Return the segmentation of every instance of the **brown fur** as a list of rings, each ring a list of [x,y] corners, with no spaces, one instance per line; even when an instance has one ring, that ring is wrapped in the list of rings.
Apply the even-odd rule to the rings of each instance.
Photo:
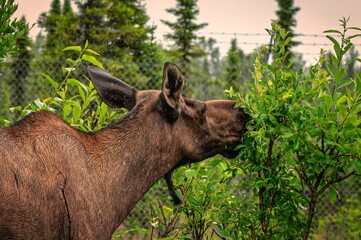
[[[100,131],[93,133],[85,133],[78,131],[50,112],[39,112],[31,114],[9,128],[0,129],[0,239],[110,239],[112,234],[127,216],[137,203],[153,185],[156,181],[177,167],[189,163],[199,161],[219,153],[229,157],[235,155],[233,148],[245,130],[245,124],[249,117],[240,110],[234,108],[235,101],[212,101],[204,102],[182,98],[178,93],[185,83],[177,82],[173,84],[164,83],[163,90],[137,91],[128,86],[133,91],[125,93],[135,104],[127,103],[131,111],[123,119]],[[100,81],[108,81],[101,69],[92,71],[100,71],[94,75],[90,74],[103,100],[116,104],[115,99],[105,100],[107,95],[97,87],[97,77],[104,78]],[[176,67],[169,63],[165,65],[165,74],[172,79]],[[178,72],[173,80],[179,81],[182,76]],[[167,81],[167,76],[163,76],[163,81]],[[125,92],[122,85],[120,93]]]

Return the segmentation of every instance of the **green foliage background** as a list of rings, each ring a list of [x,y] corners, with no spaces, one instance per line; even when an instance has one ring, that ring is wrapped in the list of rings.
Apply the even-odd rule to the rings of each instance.
[[[151,239],[354,239],[360,238],[360,191],[356,191],[346,199],[341,198],[345,187],[360,181],[361,166],[360,153],[361,146],[360,113],[361,83],[360,60],[353,50],[352,39],[360,37],[361,28],[347,26],[347,19],[341,19],[341,30],[328,30],[324,33],[334,47],[334,53],[326,53],[321,49],[318,63],[307,68],[290,55],[293,33],[273,22],[269,33],[273,43],[249,55],[244,54],[234,39],[227,55],[221,60],[214,39],[197,38],[193,35],[183,49],[167,49],[156,43],[153,37],[154,26],[146,26],[148,18],[143,7],[136,1],[76,1],[79,12],[74,13],[66,0],[62,7],[59,0],[53,0],[50,12],[40,15],[39,23],[47,32],[46,36],[39,35],[34,43],[20,39],[28,30],[25,19],[19,22],[8,20],[16,8],[11,0],[1,2],[4,13],[2,20],[8,26],[0,29],[5,33],[14,32],[14,38],[6,38],[1,46],[0,57],[19,49],[17,58],[8,58],[5,63],[9,66],[2,82],[1,107],[1,123],[5,126],[33,111],[46,110],[57,113],[73,126],[83,131],[93,131],[104,127],[112,121],[123,116],[126,112],[121,109],[111,109],[99,100],[93,86],[84,74],[86,64],[93,64],[105,69],[126,82],[144,89],[159,88],[161,84],[162,64],[166,61],[187,62],[185,70],[189,84],[194,84],[185,91],[187,96],[203,99],[223,97],[223,89],[228,88],[227,95],[235,99],[253,118],[248,127],[248,132],[240,146],[241,153],[236,159],[226,160],[218,156],[203,162],[178,169],[174,175],[174,182],[183,201],[180,206],[172,205],[164,183],[160,179],[114,235],[114,239],[128,239],[132,236]],[[182,16],[181,8],[187,6],[192,10],[189,20],[194,22],[198,13],[195,9],[196,1],[177,1],[179,7],[168,12]],[[20,82],[17,71],[24,62],[28,64],[26,70],[27,82]],[[169,37],[180,35],[189,30],[180,28],[182,17],[173,25],[174,34]],[[23,94],[23,99],[15,104],[11,99],[18,94]],[[321,204],[335,210],[326,213],[319,210]],[[34,99],[34,93],[40,85],[45,90]],[[190,32],[202,28],[205,24],[194,24]],[[118,14],[124,16],[124,21],[113,21]],[[266,63],[270,52],[273,58],[271,63]],[[51,66],[58,71],[49,71],[45,66]],[[106,11],[111,4],[113,11]],[[31,48],[31,52],[22,51]],[[7,110],[11,106],[12,114]]]

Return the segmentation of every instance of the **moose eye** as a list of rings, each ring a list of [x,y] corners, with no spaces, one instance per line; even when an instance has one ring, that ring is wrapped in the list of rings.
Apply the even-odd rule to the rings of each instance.
[[[202,114],[200,115],[205,115],[205,114],[207,110],[207,109],[206,105],[204,105],[200,112]]]

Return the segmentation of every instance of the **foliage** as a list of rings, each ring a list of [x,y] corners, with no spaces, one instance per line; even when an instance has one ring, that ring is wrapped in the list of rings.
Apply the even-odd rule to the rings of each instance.
[[[109,123],[110,119],[114,119],[120,116],[116,111],[111,111],[103,102],[101,105],[96,95],[96,91],[92,85],[91,81],[87,80],[87,85],[72,77],[83,61],[85,61],[102,68],[102,65],[95,57],[99,55],[98,53],[88,47],[88,43],[86,41],[84,48],[77,46],[70,46],[63,49],[62,52],[75,52],[79,56],[75,59],[68,58],[66,59],[68,66],[63,66],[62,69],[65,76],[62,82],[60,84],[47,74],[43,73],[43,76],[53,88],[53,95],[49,96],[44,99],[37,99],[25,107],[18,106],[11,109],[14,111],[20,111],[20,118],[21,118],[30,113],[36,111],[44,110],[51,111],[58,114],[67,122],[73,126],[83,131],[92,131],[100,129]]]
[[[198,39],[196,32],[205,27],[208,23],[203,23],[199,24],[195,23],[196,18],[199,13],[197,6],[197,0],[177,0],[177,6],[173,8],[166,9],[167,12],[173,14],[177,18],[176,22],[172,22],[164,20],[161,21],[168,26],[173,32],[165,35],[165,38],[168,39],[173,40],[175,48],[173,52],[175,55],[179,56],[181,60],[179,64],[181,69],[185,69],[189,67],[190,63],[192,57],[198,57],[204,54],[202,50],[198,47],[195,41]]]
[[[294,17],[294,15],[301,9],[298,7],[294,7],[294,0],[276,0],[278,4],[279,8],[280,9],[276,11],[276,15],[278,16],[278,22],[281,28],[285,29],[288,33],[288,37],[291,39],[289,43],[283,47],[287,48],[286,49],[286,52],[289,52],[289,55],[285,56],[285,59],[286,63],[289,63],[291,58],[293,54],[294,53],[290,52],[291,48],[298,45],[300,43],[293,40],[295,36],[293,29],[296,25],[296,21]]]
[[[241,51],[237,46],[237,39],[232,39],[231,44],[231,46],[228,52],[226,59],[227,66],[226,67],[225,79],[227,82],[227,88],[234,86],[239,84],[241,80]]]
[[[319,211],[316,217],[319,224],[315,234],[317,239],[333,239],[337,240],[346,239],[359,239],[361,236],[360,228],[361,218],[360,220],[361,212],[361,208],[359,202],[361,198],[361,189],[357,187],[355,191],[349,192],[350,185],[357,186],[361,185],[361,178],[357,176],[354,176],[341,183],[337,184],[337,198],[334,203],[330,203],[329,199],[325,198],[321,200],[320,205],[325,205],[331,210],[327,213]],[[346,194],[347,192],[348,198],[343,198]]]
[[[175,172],[173,179],[177,184],[178,193],[182,195],[182,204],[178,206],[174,206],[166,195],[167,190],[161,182],[156,183],[155,185],[133,211],[144,216],[148,216],[148,229],[140,228],[136,228],[131,232],[120,231],[114,235],[118,239],[126,239],[131,238],[131,234],[137,232],[138,236],[147,235],[149,239],[214,239],[223,238],[229,236],[227,232],[223,231],[224,225],[228,225],[224,220],[230,216],[228,211],[227,204],[234,203],[238,196],[240,201],[247,199],[241,196],[245,189],[240,194],[235,191],[235,184],[239,180],[238,169],[232,169],[230,162],[217,156],[206,161],[192,165],[192,167],[182,167]],[[131,214],[127,220],[126,224],[131,230],[135,223]]]
[[[0,64],[8,54],[12,54],[16,52],[16,44],[17,40],[25,36],[29,30],[28,24],[24,21],[16,19],[11,19],[12,15],[17,11],[18,5],[14,4],[14,0],[0,0],[0,13],[1,11],[0,20]]]
[[[44,29],[47,33],[44,46],[44,53],[52,58],[59,55],[57,51],[67,46],[70,42],[74,42],[77,40],[76,29],[78,21],[70,5],[69,0],[65,1],[62,7],[60,0],[52,0],[49,12],[44,12],[39,16],[38,21],[39,26]]]
[[[272,33],[275,37],[271,50],[275,58],[273,64],[263,64],[257,59],[255,65],[255,69],[253,73],[254,82],[251,86],[251,91],[244,98],[238,93],[230,92],[238,96],[240,105],[248,110],[253,119],[250,125],[246,140],[240,147],[245,149],[241,152],[238,165],[248,176],[248,182],[253,188],[254,197],[249,207],[245,208],[241,215],[246,216],[248,228],[246,232],[251,239],[308,239],[316,227],[314,219],[318,203],[327,193],[332,203],[337,199],[336,184],[355,174],[361,174],[361,131],[360,127],[361,95],[361,73],[355,73],[355,78],[343,78],[348,63],[343,63],[343,57],[352,45],[351,39],[361,34],[346,36],[346,32],[353,31],[361,31],[361,28],[346,27],[347,19],[341,20],[342,31],[334,30],[325,31],[325,33],[337,33],[340,37],[339,43],[334,37],[327,35],[334,45],[334,52],[331,56],[333,65],[326,64],[326,69],[321,68],[325,60],[322,50],[319,62],[310,68],[308,72],[298,72],[290,71],[290,64],[286,65],[285,59],[289,53],[285,47],[291,40],[287,31],[273,24]]]
[[[141,6],[137,0],[117,1],[113,0],[99,1],[100,0],[92,1],[94,0],[81,1],[77,0],[76,2],[79,12],[79,29],[78,27],[79,44],[81,44],[87,40],[92,44],[97,46],[98,51],[100,51],[104,57],[109,58],[120,57],[120,54],[128,53],[123,50],[129,50],[136,56],[142,49],[143,44],[149,39],[149,34],[155,29],[146,25],[149,18],[146,14],[144,6]],[[110,43],[113,47],[109,47]]]

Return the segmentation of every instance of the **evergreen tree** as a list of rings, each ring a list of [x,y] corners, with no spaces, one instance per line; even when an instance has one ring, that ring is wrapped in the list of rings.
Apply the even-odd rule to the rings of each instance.
[[[285,45],[286,51],[290,51],[292,47],[296,46],[300,43],[293,40],[293,39],[295,35],[293,29],[296,25],[296,20],[294,16],[301,9],[298,7],[294,7],[294,0],[276,0],[278,4],[279,10],[276,11],[276,15],[278,16],[278,22],[280,26],[286,30],[290,34],[288,35],[291,39],[291,41],[286,47]],[[291,51],[290,53],[286,58],[286,63],[288,63],[290,59],[293,55]]]
[[[65,47],[70,45],[74,45],[77,38],[76,34],[76,30],[78,23],[78,21],[73,11],[69,0],[64,1],[63,7],[62,8],[60,0],[53,0],[49,12],[44,12],[39,16],[38,23],[40,27],[46,31],[46,37],[44,49],[44,54],[52,58],[55,56],[59,56],[59,52]]]
[[[77,0],[76,3],[78,7],[80,18],[80,28],[78,29],[81,43],[83,43],[87,39],[91,44],[99,46],[98,51],[102,53],[102,56],[110,58],[122,56],[128,49],[132,55],[136,56],[140,54],[142,49],[143,43],[148,40],[153,28],[148,27],[146,24],[149,18],[146,13],[144,6],[140,5],[138,0],[126,0],[122,1],[112,0],[89,0],[83,1]]]
[[[212,38],[208,38],[210,39],[207,39],[206,46],[207,46],[206,51],[209,55],[209,73],[212,75],[216,77],[218,77],[220,72],[220,52],[218,47],[215,47],[216,41],[217,43],[216,39]]]
[[[60,20],[62,11],[61,10],[61,5],[60,0],[52,0],[51,5],[49,13],[42,12],[40,16],[39,15],[38,23],[41,28],[44,28],[47,33],[46,47],[49,49],[53,49],[57,46],[58,38],[55,33],[58,26],[58,24]]]
[[[238,90],[239,90],[239,86],[241,81],[242,65],[242,58],[244,58],[244,55],[242,51],[238,48],[237,43],[237,39],[232,39],[231,42],[231,46],[227,54],[225,63],[225,67],[224,78],[227,88],[231,87],[231,86]]]
[[[219,48],[215,46],[216,42],[215,38],[209,38],[201,37],[199,40],[199,44],[201,48],[206,54],[203,56],[191,61],[197,63],[192,65],[192,66],[186,69],[187,71],[191,70],[191,74],[196,78],[201,80],[198,92],[193,93],[198,99],[206,100],[218,98],[222,98],[224,96],[223,91],[223,86],[220,86],[221,84],[219,77],[220,69],[220,55]]]
[[[159,69],[163,68],[158,58],[153,59],[160,55],[158,52],[159,46],[157,46],[151,38],[155,28],[147,25],[149,19],[144,7],[139,0],[76,0],[79,15],[78,44],[83,44],[87,39],[92,48],[101,54],[102,58],[102,62],[109,71],[131,84],[135,82],[143,85],[139,88],[145,87],[150,84],[157,84],[153,78],[156,74],[159,80]],[[148,64],[154,64],[151,72],[141,65]]]
[[[64,16],[73,16],[74,14],[73,9],[72,9],[70,0],[64,0],[62,12],[63,17]]]
[[[89,0],[83,1],[79,0],[75,2],[78,9],[78,15],[80,20],[79,23],[79,27],[77,30],[77,35],[79,38],[77,42],[78,45],[82,45],[87,39],[91,44],[97,45],[101,45],[106,39],[101,33],[105,31],[105,20],[103,16],[104,14],[104,8],[106,8],[104,1],[100,0]]]
[[[173,32],[165,35],[165,38],[168,39],[173,40],[175,49],[174,53],[180,57],[180,67],[184,69],[189,65],[192,57],[198,57],[203,55],[203,51],[200,51],[197,45],[198,36],[197,36],[196,32],[205,27],[208,23],[203,23],[199,24],[195,23],[199,10],[197,6],[197,0],[177,0],[177,4],[175,8],[166,9],[167,12],[173,14],[177,18],[176,22],[172,22],[164,20],[161,21],[169,27],[170,27]]]

